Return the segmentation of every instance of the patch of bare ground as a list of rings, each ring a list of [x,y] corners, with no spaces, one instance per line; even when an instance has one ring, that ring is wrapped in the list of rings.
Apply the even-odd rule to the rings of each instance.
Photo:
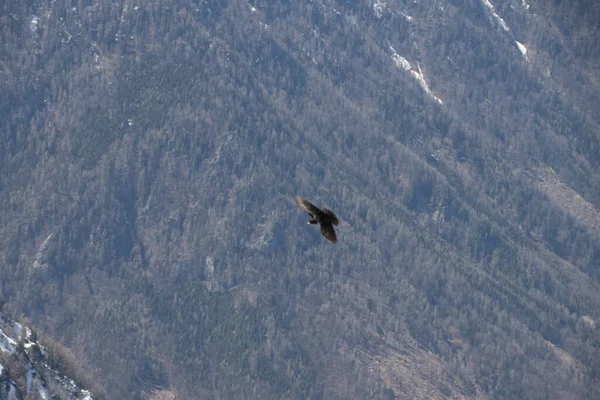
[[[161,389],[157,389],[149,393],[144,396],[149,400],[176,400],[179,398],[175,392],[171,390]]]
[[[576,218],[596,233],[600,233],[600,212],[595,207],[559,178],[553,169],[549,167],[536,167],[533,172],[537,179],[537,184],[540,190],[544,192],[551,200]]]
[[[373,334],[378,338],[374,340],[374,345],[368,349],[361,348],[357,353],[359,362],[363,364],[368,373],[381,378],[387,387],[392,389],[396,397],[400,398],[423,399],[452,399],[481,398],[473,391],[473,387],[451,375],[448,371],[448,366],[441,362],[434,354],[423,348],[409,336],[405,336],[400,339],[394,337]]]

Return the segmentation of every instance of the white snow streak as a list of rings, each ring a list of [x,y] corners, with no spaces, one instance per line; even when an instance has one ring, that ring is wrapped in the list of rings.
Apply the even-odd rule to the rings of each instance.
[[[14,332],[17,337],[21,337],[23,329],[23,327],[20,323],[16,322],[15,321],[13,326]]]
[[[492,14],[493,18],[494,17],[506,32],[511,32],[510,28],[508,26],[502,18],[496,13],[495,8],[489,0],[482,0],[482,1]]]
[[[47,400],[48,398],[47,390],[42,387],[40,387],[38,393],[39,391],[40,398],[43,400]]]
[[[412,67],[408,61],[397,53],[395,49],[390,45],[390,49],[392,53],[392,58],[397,67],[402,69],[408,72],[417,80],[420,85],[425,91],[429,95],[440,104],[443,104],[442,100],[433,94],[428,85],[421,70],[419,63],[417,65],[418,71],[412,69]]]
[[[42,265],[43,258],[48,246],[49,240],[53,237],[53,233],[50,233],[49,235],[44,241],[40,247],[37,254],[33,264],[33,267],[36,269],[41,267]]]
[[[16,351],[15,350],[17,343],[16,341],[6,335],[2,329],[0,329],[0,349],[5,352],[12,354]]]
[[[510,28],[502,18],[496,13],[494,5],[488,0],[481,0],[483,4],[487,7],[493,19],[495,19],[505,31],[512,35],[512,32]],[[528,62],[527,49],[521,42],[514,40],[519,50]],[[523,0],[522,0],[523,6],[526,10],[530,6]]]
[[[527,54],[527,49],[523,44],[518,41],[515,41],[517,46],[525,58],[528,59]]]
[[[392,59],[393,59],[397,67],[398,67],[406,71],[410,71],[412,69],[410,63],[404,58],[395,53],[392,54]]]

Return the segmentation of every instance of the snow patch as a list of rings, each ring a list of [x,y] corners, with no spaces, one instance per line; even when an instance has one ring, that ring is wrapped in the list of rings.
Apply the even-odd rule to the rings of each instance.
[[[525,58],[526,60],[528,59],[527,54],[527,49],[523,44],[518,41],[515,41],[518,48]]]
[[[2,329],[0,329],[0,350],[13,354],[15,351],[17,343],[16,341],[6,335]]]
[[[491,16],[491,19],[496,21],[502,28],[512,36],[512,32],[510,28],[506,23],[496,12],[494,5],[488,0],[481,0],[482,2],[488,10]],[[519,50],[528,62],[527,49],[522,43],[515,40],[515,42]],[[523,0],[523,5],[527,10],[530,6]]]
[[[410,71],[412,68],[409,62],[404,58],[398,55],[397,53],[392,53],[392,58],[398,68],[400,68],[406,71]]]
[[[38,392],[42,400],[47,400],[48,398],[47,390],[42,387],[40,387]],[[91,400],[91,398],[89,399]]]
[[[39,17],[38,18],[35,14],[33,15],[32,15],[29,23],[29,27],[31,31],[35,33],[37,31],[38,27]]]
[[[373,4],[373,9],[377,18],[381,18],[383,15],[387,8],[387,4],[383,1],[379,0],[375,0]]]
[[[582,316],[582,318],[583,322],[587,324],[587,325],[593,329],[596,327],[596,324],[594,320],[590,316],[586,315],[584,316]]]
[[[400,56],[392,46],[390,46],[390,50],[392,53],[392,59],[398,68],[400,68],[405,71],[409,72],[417,81],[426,93],[429,95],[440,104],[443,104],[443,101],[432,92],[429,87],[425,79],[420,67],[419,63],[417,63],[417,70],[414,70],[408,61],[404,57]]]

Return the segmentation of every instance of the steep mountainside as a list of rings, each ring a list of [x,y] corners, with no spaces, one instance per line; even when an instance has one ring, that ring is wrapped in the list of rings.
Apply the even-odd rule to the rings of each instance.
[[[600,3],[593,0],[556,1],[530,0],[248,0],[82,0],[28,1],[7,0],[0,4],[0,241],[0,291],[13,308],[72,350],[112,398],[244,398],[248,399],[459,398],[600,399],[600,62]],[[337,245],[328,244],[293,203],[296,194],[335,211],[340,219]]]
[[[90,391],[82,389],[70,378],[64,375],[64,371],[73,371],[80,367],[75,367],[77,363],[66,349],[54,342],[50,342],[51,348],[40,344],[37,336],[30,328],[15,321],[0,311],[0,398],[8,400],[19,400],[23,399],[34,400],[56,399],[73,400],[91,400],[99,396],[93,397]]]

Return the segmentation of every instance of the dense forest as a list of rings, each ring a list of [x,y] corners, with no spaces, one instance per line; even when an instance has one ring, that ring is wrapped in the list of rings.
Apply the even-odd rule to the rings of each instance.
[[[80,375],[94,377],[97,392],[114,399],[216,398],[231,399],[430,399],[455,398],[600,399],[600,3],[594,0],[276,0],[6,0],[0,3],[0,236],[0,291],[13,315],[22,315],[81,360]],[[328,244],[293,201],[296,194],[335,211],[340,220],[337,245]]]

